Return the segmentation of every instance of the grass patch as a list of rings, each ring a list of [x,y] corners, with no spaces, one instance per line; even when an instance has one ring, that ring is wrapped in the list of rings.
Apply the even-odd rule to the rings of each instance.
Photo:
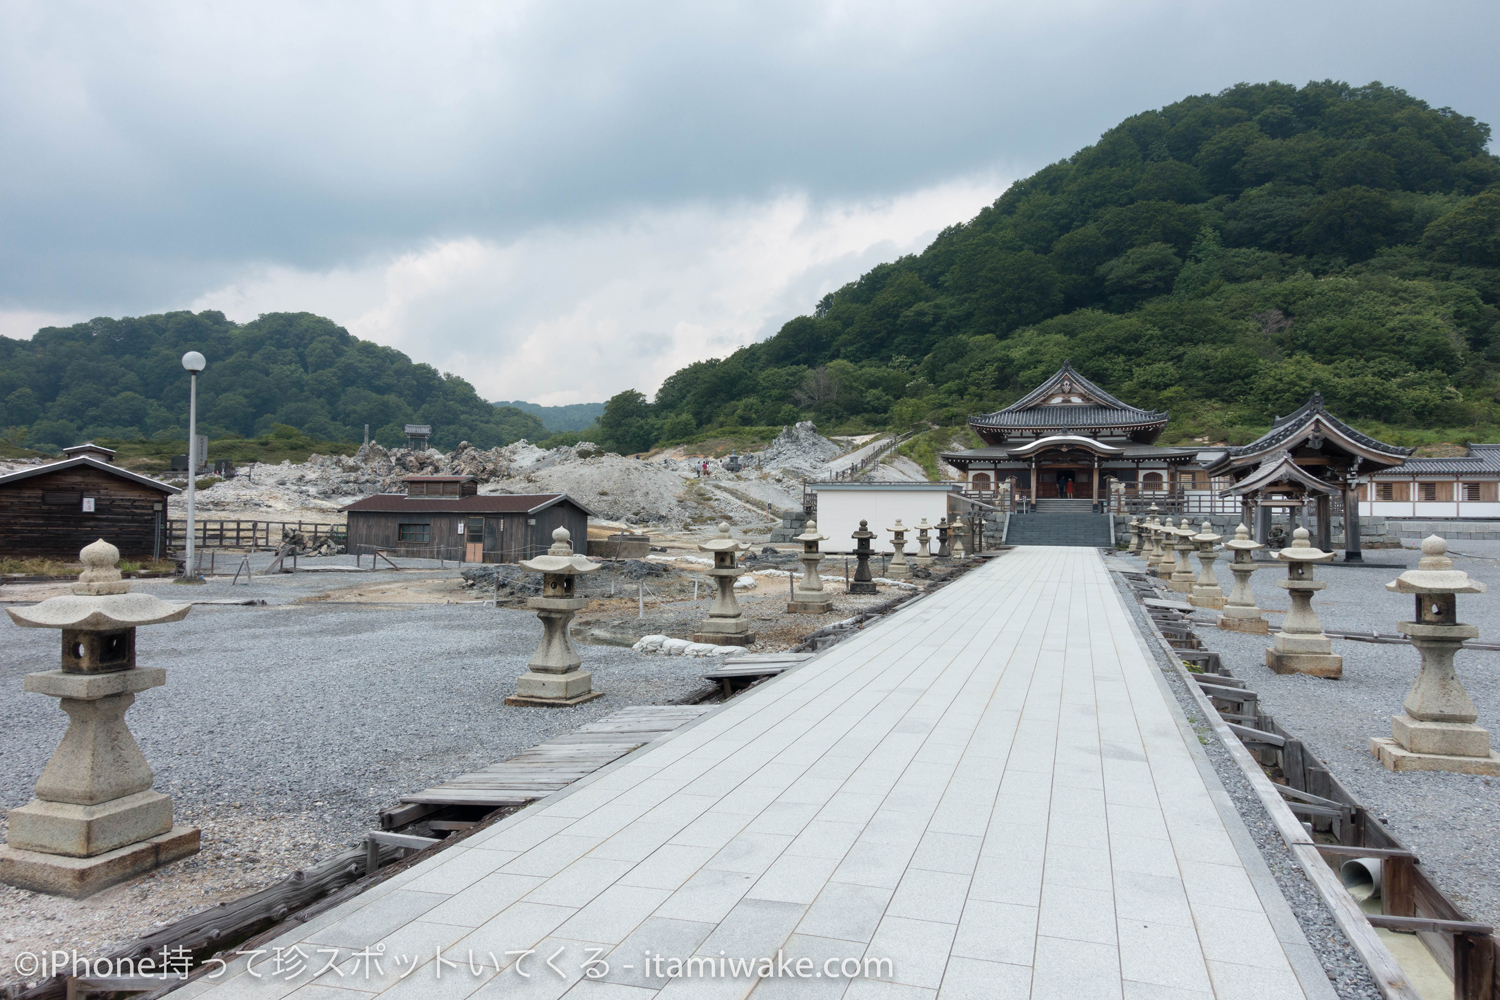
[[[938,455],[942,452],[980,447],[982,442],[967,425],[932,428],[915,435],[896,449],[901,455],[914,461],[922,467],[929,481],[938,482],[943,478]]]

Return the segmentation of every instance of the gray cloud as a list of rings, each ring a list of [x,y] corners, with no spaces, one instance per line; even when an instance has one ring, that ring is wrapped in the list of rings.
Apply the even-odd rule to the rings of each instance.
[[[138,312],[186,304],[268,267],[311,273],[375,266],[429,245],[472,238],[498,245],[644,211],[771,201],[790,192],[828,204],[901,196],[983,173],[1015,176],[1070,153],[1128,114],[1245,80],[1378,79],[1487,121],[1496,117],[1500,81],[1490,47],[1500,14],[1493,2],[1352,4],[1165,2],[653,3],[406,4],[265,2],[238,5],[68,3],[5,3],[0,72],[0,309],[63,314]]]

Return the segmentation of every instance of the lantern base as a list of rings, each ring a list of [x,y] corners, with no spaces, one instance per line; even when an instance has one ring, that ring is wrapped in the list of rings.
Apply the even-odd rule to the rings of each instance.
[[[1486,758],[1491,752],[1489,731],[1472,723],[1422,721],[1404,713],[1392,718],[1392,735],[1397,744],[1410,753],[1421,754]]]
[[[1217,610],[1225,607],[1227,599],[1221,592],[1215,593],[1206,588],[1195,587],[1193,592],[1188,598],[1188,603],[1197,607]]]
[[[1265,635],[1269,634],[1269,622],[1258,614],[1250,617],[1234,617],[1227,614],[1220,617],[1218,624],[1220,629],[1252,634]]]
[[[1370,750],[1383,766],[1393,771],[1442,771],[1500,777],[1500,755],[1492,750],[1484,757],[1443,754],[1417,753],[1405,749],[1392,738],[1370,738]]]
[[[800,594],[799,599],[790,601],[787,606],[787,613],[792,614],[807,614],[818,615],[830,612],[833,607],[832,601],[811,595],[806,599],[802,599]]]
[[[508,696],[504,700],[504,705],[516,707],[538,707],[542,708],[559,707],[570,707],[588,702],[604,696],[604,692],[590,692],[571,698],[558,698],[530,697],[517,694]]]
[[[83,805],[35,799],[9,813],[9,841],[14,849],[80,858],[96,856],[163,835],[172,830],[172,800],[164,794],[149,789],[93,805]]]
[[[878,593],[876,584],[872,581],[868,582],[856,582],[850,582],[848,591],[850,594],[869,595],[874,595]]]
[[[516,694],[506,698],[506,704],[576,704],[598,694],[591,694],[591,672],[576,669],[563,673],[553,673],[530,670],[518,677]],[[525,700],[512,702],[512,698]]]
[[[0,844],[0,882],[32,891],[75,898],[84,898],[109,887],[198,852],[200,848],[200,829],[192,826],[173,826],[167,833],[102,854],[86,858],[67,857],[20,849]]]
[[[1336,654],[1316,653],[1283,652],[1273,649],[1267,649],[1265,654],[1267,666],[1274,672],[1280,674],[1288,674],[1297,673],[1329,679],[1342,679],[1342,657]]]
[[[739,646],[748,647],[756,641],[756,634],[752,632],[747,632],[736,634],[730,634],[710,632],[693,633],[692,642],[725,646]]]

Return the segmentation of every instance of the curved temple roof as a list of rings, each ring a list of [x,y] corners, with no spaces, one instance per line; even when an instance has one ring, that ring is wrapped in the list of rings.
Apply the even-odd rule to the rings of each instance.
[[[1357,431],[1327,411],[1321,393],[1314,393],[1307,403],[1291,414],[1277,419],[1268,433],[1246,445],[1229,447],[1205,466],[1211,475],[1259,464],[1277,452],[1288,451],[1306,441],[1314,441],[1314,447],[1322,447],[1325,441],[1330,441],[1346,452],[1374,465],[1388,467],[1402,464],[1413,450],[1388,444]]]
[[[1149,411],[1128,405],[1093,384],[1066,362],[1053,376],[1017,402],[996,412],[970,416],[968,423],[990,443],[1014,434],[1055,434],[1073,431],[1114,432],[1144,441],[1153,440],[1167,424],[1169,412]]]

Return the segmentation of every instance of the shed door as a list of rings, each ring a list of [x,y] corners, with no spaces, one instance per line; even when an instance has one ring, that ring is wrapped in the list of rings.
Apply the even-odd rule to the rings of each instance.
[[[466,521],[466,544],[464,561],[470,563],[484,562],[483,558],[485,527],[485,519],[478,517],[470,516]]]
[[[482,561],[490,563],[498,563],[503,561],[504,525],[503,518],[484,518],[483,539],[483,552]]]

